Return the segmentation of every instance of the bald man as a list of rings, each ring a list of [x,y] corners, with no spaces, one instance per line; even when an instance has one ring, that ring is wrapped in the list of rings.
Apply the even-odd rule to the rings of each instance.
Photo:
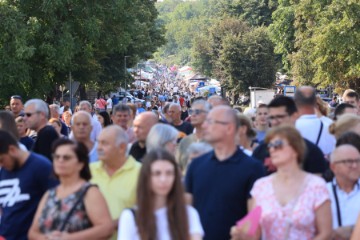
[[[169,118],[169,122],[180,132],[180,138],[184,137],[193,133],[193,126],[188,122],[181,120],[181,107],[180,105],[175,103],[171,103],[169,109],[167,113]]]
[[[146,153],[146,139],[150,130],[155,124],[159,122],[159,120],[156,114],[152,112],[143,112],[136,116],[133,122],[133,127],[135,136],[137,140],[137,141],[132,144],[130,151],[130,155],[132,155],[137,161],[141,162],[141,160]]]
[[[97,150],[100,161],[90,164],[90,168],[92,177],[91,182],[97,185],[103,194],[108,205],[113,221],[114,231],[117,227],[118,223],[118,219],[123,209],[134,206],[136,198],[136,190],[137,182],[141,166],[133,157],[127,155],[128,136],[124,130],[119,126],[115,125],[111,125],[104,128],[100,133],[98,137],[98,145]],[[112,239],[116,239],[116,233],[114,233]]]
[[[332,153],[330,159],[330,166],[335,176],[332,182],[326,183],[330,194],[333,223],[333,239],[349,239],[353,228],[360,213],[360,180],[359,182],[360,174],[360,153],[354,146],[346,144],[337,147]]]
[[[310,141],[319,147],[322,151],[325,156],[331,153],[335,147],[335,137],[329,133],[329,123],[318,118],[315,112],[316,102],[316,91],[313,87],[309,86],[303,86],[296,90],[294,98],[297,109],[300,116],[296,122],[296,128],[304,138]]]
[[[210,103],[211,107],[214,107],[223,105],[228,106],[229,104],[227,100],[222,97],[218,95],[213,95],[209,97],[207,101]]]
[[[214,150],[199,157],[194,159],[189,166],[186,176],[186,183],[187,199],[189,203],[193,203],[194,207],[198,210],[205,232],[204,240],[230,239],[230,229],[234,223],[245,216],[247,212],[247,205],[253,183],[259,178],[264,176],[265,172],[261,162],[246,155],[236,144],[235,140],[239,126],[235,111],[228,106],[219,106],[212,109],[207,116],[203,124],[203,139],[212,146]]]

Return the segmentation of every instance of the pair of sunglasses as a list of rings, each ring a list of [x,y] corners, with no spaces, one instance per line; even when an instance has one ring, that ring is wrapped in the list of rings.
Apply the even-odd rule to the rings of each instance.
[[[284,145],[284,142],[281,140],[277,140],[273,142],[271,142],[268,144],[267,145],[268,150],[270,150],[270,148],[274,148],[276,150],[282,149]]]

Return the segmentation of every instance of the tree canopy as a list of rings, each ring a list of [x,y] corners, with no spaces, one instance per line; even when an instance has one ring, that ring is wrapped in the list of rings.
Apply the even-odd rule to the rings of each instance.
[[[76,81],[86,84],[99,85],[103,83],[111,83],[116,86],[125,78],[124,56],[129,56],[127,60],[128,66],[135,64],[140,59],[149,58],[164,41],[164,30],[157,20],[158,13],[154,1],[128,0],[104,1],[66,1],[56,0],[46,1],[42,0],[12,1],[0,1],[0,29],[2,33],[0,37],[0,72],[1,96],[6,97],[16,92],[29,96],[42,97],[57,85],[64,84],[70,71]]]

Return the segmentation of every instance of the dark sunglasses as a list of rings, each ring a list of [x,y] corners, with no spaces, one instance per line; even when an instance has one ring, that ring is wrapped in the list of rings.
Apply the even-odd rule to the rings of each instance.
[[[33,114],[37,114],[40,113],[38,110],[37,112],[29,113],[25,113],[23,114],[27,117],[31,117]]]
[[[207,111],[198,109],[189,109],[188,112],[190,115],[199,115],[201,113],[207,113]]]
[[[271,142],[268,144],[267,145],[267,149],[270,150],[270,148],[274,148],[275,150],[282,149],[284,145],[284,142],[281,140],[277,140],[273,142]]]

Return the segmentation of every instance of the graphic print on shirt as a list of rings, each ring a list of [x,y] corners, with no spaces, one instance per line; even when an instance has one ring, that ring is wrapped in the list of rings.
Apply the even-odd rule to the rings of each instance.
[[[0,205],[2,205],[2,207],[11,207],[15,205],[15,203],[28,200],[30,199],[30,195],[28,194],[21,194],[20,183],[19,178],[14,178],[16,179],[9,179],[0,181]]]

